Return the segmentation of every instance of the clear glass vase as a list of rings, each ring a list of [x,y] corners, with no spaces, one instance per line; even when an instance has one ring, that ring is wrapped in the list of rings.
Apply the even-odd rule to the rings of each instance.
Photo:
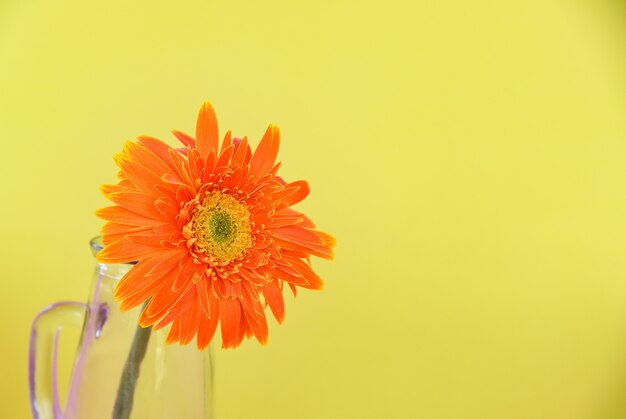
[[[107,419],[124,417],[138,419],[194,418],[207,419],[212,417],[213,362],[211,345],[204,351],[199,351],[193,343],[187,346],[165,344],[168,328],[151,332],[136,325],[142,307],[121,313],[113,295],[116,284],[132,266],[131,264],[97,264],[92,283],[89,301],[85,304],[71,301],[58,302],[42,310],[32,324],[29,359],[29,383],[32,414],[35,419]],[[82,326],[82,332],[75,359],[65,406],[61,409],[56,382],[56,358],[59,333],[65,326]],[[126,361],[138,357],[129,355],[133,340],[148,339],[143,359],[138,366]],[[120,398],[133,401],[129,417],[113,412],[119,408]],[[136,384],[129,383],[127,372],[129,367],[138,369]],[[94,255],[103,247],[97,237],[90,243]],[[120,397],[120,384],[127,388]]]

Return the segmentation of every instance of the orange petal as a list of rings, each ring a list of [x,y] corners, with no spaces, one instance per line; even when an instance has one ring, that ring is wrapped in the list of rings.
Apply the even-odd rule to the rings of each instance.
[[[316,226],[310,218],[306,216],[303,216],[303,222],[300,226],[312,229],[316,228]]]
[[[280,259],[273,260],[277,267],[279,266],[282,270],[288,273],[297,277],[301,277],[302,275],[294,268],[290,262],[295,259],[287,258],[289,257],[284,257]]]
[[[197,299],[196,294],[192,292],[188,292],[181,298],[180,298],[174,306],[167,310],[167,312],[164,316],[160,318],[158,322],[153,326],[155,330],[161,329],[166,326],[173,321],[178,318],[186,311],[192,308]]]
[[[291,265],[307,280],[308,284],[303,286],[304,288],[313,289],[322,289],[324,285],[323,280],[316,274],[313,271],[309,265],[303,261],[298,259],[290,260]]]
[[[155,197],[138,192],[116,192],[109,195],[108,198],[114,203],[133,212],[151,218],[158,219],[162,219],[164,218],[155,206]]]
[[[280,139],[280,133],[278,127],[270,124],[255,151],[250,162],[250,174],[255,178],[259,178],[267,172],[274,166],[278,151]]]
[[[151,256],[156,256],[157,253],[163,252],[167,252],[178,249],[171,241],[182,240],[182,235],[179,229],[173,223],[163,222],[164,223],[152,226],[148,229],[134,231],[130,231],[124,235],[131,242],[153,248],[156,253]]]
[[[156,292],[157,292],[161,285],[157,280],[154,283],[140,292],[133,295],[121,301],[120,306],[120,311],[124,312],[132,309],[144,303]]]
[[[189,343],[193,338],[196,334],[200,325],[201,320],[204,315],[200,306],[196,302],[192,307],[186,311],[181,315],[180,320],[179,341],[181,345],[185,345]],[[190,292],[196,292],[194,291],[190,290]]]
[[[316,230],[312,232],[317,235],[323,240],[325,245],[330,248],[334,248],[336,245],[336,240],[334,237],[327,233],[320,231]]]
[[[316,245],[290,237],[287,239],[273,235],[274,243],[282,249],[292,250],[298,252],[304,252],[318,256],[327,259],[333,259],[333,251],[329,248],[324,245]]]
[[[217,298],[210,298],[210,311],[216,314],[209,318],[203,316],[201,320],[197,337],[197,347],[201,350],[207,347],[210,343],[215,333],[220,316],[218,315],[219,309],[219,304]]]
[[[246,161],[246,156],[248,155],[250,148],[248,144],[247,137],[243,137],[242,141],[237,141],[233,144],[235,144],[235,151],[233,155],[231,160],[231,164],[235,166],[244,166],[248,163]]]
[[[266,226],[270,230],[288,226],[297,225],[303,223],[303,217],[299,216],[274,216],[273,220]]]
[[[284,249],[284,248],[280,250],[280,253],[283,258],[303,258],[305,259],[311,256],[311,252],[307,250],[298,251],[289,249]]]
[[[294,242],[294,243],[312,245],[316,247],[319,246],[324,246],[324,241],[320,237],[310,230],[294,225],[272,230],[269,234],[273,237],[277,237]]]
[[[125,146],[128,156],[130,160],[139,162],[148,169],[157,174],[169,173],[173,172],[171,166],[169,166],[167,161],[165,161],[150,150],[145,146],[139,143],[127,142]]]
[[[141,281],[145,279],[146,272],[151,269],[152,265],[150,259],[145,259],[134,265],[117,284],[114,292],[114,296],[117,300],[121,300],[129,296],[137,293],[141,289],[142,285],[137,286],[137,280]]]
[[[179,262],[187,255],[187,251],[183,250],[174,250],[172,251],[166,251],[159,254],[159,256],[153,259],[156,259],[151,268],[146,274],[146,276],[159,276],[170,272],[175,269],[179,269]]]
[[[133,186],[131,184],[131,187],[125,186],[118,184],[114,185],[105,184],[101,185],[100,190],[103,195],[108,198],[109,195],[116,192],[137,192],[137,189]]]
[[[245,295],[239,300],[242,307],[242,312],[246,315],[248,319],[254,322],[259,322],[260,318],[263,314],[262,308],[255,308],[255,303],[258,303],[258,297],[256,301],[248,295]]]
[[[226,299],[222,298],[218,300],[219,304],[219,309],[222,340],[222,348],[235,348],[238,344],[239,338],[242,334],[240,330],[241,312],[241,306],[239,301],[228,298]]]
[[[194,187],[194,182],[190,175],[190,169],[188,160],[183,155],[171,149],[170,148],[169,153],[172,161],[176,168],[176,174],[175,178],[179,179],[182,183],[187,185],[192,188]],[[167,177],[168,176],[163,176],[160,178]]]
[[[284,301],[281,290],[278,284],[278,281],[275,280],[267,284],[262,287],[262,293],[272,312],[279,324],[283,323],[284,317]]]
[[[109,221],[105,223],[101,230],[103,235],[124,234],[131,234],[134,232],[146,231],[151,229],[151,226],[136,226],[114,222]]]
[[[180,318],[177,318],[172,324],[172,325],[168,334],[166,338],[166,343],[169,344],[173,344],[179,341],[179,337],[180,323],[181,322]]]
[[[295,181],[285,185],[285,189],[294,189],[292,193],[287,196],[283,198],[290,206],[299,203],[309,195],[310,189],[308,184],[309,183],[303,180]],[[297,189],[294,188],[297,187]]]
[[[181,290],[181,289],[185,289],[191,286],[195,274],[195,270],[196,266],[193,262],[192,258],[189,257],[180,263],[180,267],[175,274],[176,277],[173,283],[172,288],[172,292],[177,292]]]
[[[238,334],[235,337],[234,343],[233,347],[236,347],[240,345],[244,337],[250,338],[253,334],[250,326],[249,325],[245,316],[241,314],[240,319],[240,325],[238,330]]]
[[[201,279],[196,283],[196,287],[198,294],[198,300],[201,307],[203,311],[207,318],[211,318],[212,315],[211,310],[211,305],[210,301],[211,297],[208,293],[212,293],[212,288],[208,287],[206,283],[209,279],[205,277]],[[213,315],[217,316],[217,313],[213,313]]]
[[[187,160],[189,168],[190,178],[197,182],[196,183],[200,181],[201,173],[205,166],[205,161],[200,155],[197,149],[193,148],[187,148],[186,152]]]
[[[266,318],[264,314],[259,315],[257,320],[251,317],[247,311],[243,311],[247,324],[260,344],[262,345],[266,345],[268,340],[268,327]]]
[[[205,160],[209,152],[212,149],[218,150],[218,126],[215,112],[210,102],[206,101],[203,104],[199,112],[196,127],[196,147]]]
[[[244,266],[240,271],[239,274],[245,281],[255,286],[260,286],[266,283],[267,279],[259,268],[249,269]]]
[[[163,273],[159,275],[154,275],[150,276],[146,275],[146,270],[149,270],[154,264],[154,260],[142,261],[135,266],[142,266],[134,270],[129,271],[117,285],[115,291],[115,298],[123,302],[124,310],[130,309],[152,297],[162,286],[169,276],[171,271]]]
[[[210,150],[208,155],[204,162],[204,166],[202,169],[202,174],[201,178],[203,183],[207,183],[210,175],[214,173],[215,164],[217,159],[215,150]]]
[[[195,139],[192,137],[180,131],[176,130],[172,130],[173,135],[186,147],[195,147]]]
[[[307,182],[302,180],[296,181],[284,186],[282,189],[278,189],[270,194],[273,201],[284,201],[285,208],[280,208],[280,212],[281,211],[285,210],[287,206],[292,205],[303,200],[309,194],[310,190]]]
[[[158,220],[138,214],[127,209],[117,206],[111,206],[97,210],[95,214],[100,218],[121,224],[130,225],[137,227],[145,227],[154,226],[160,223]]]
[[[170,146],[155,138],[147,136],[138,136],[138,142],[148,149],[172,169],[174,168],[174,166],[169,155]]]
[[[176,204],[171,200],[167,198],[162,197],[155,200],[154,205],[158,212],[162,215],[164,219],[169,220],[174,220],[177,215],[178,215],[180,210]]]
[[[118,158],[116,162],[133,185],[143,193],[151,195],[158,196],[158,193],[154,186],[161,183],[161,175],[156,174],[155,172],[147,168],[139,162],[125,158]]]
[[[307,288],[309,287],[309,283],[307,279],[301,274],[297,275],[294,275],[286,271],[286,269],[282,265],[278,265],[272,272],[273,276],[281,279],[289,283]]]
[[[155,250],[153,248],[142,246],[131,242],[125,238],[114,242],[113,242],[105,246],[96,256],[98,261],[104,263],[126,263],[138,260],[144,256],[149,255]]]
[[[140,318],[140,324],[144,325],[149,325],[164,315],[167,310],[174,306],[179,299],[185,294],[186,289],[182,289],[177,292],[172,291],[172,285],[175,279],[176,275],[166,275],[161,287],[152,298],[143,312]]]
[[[221,151],[220,155],[215,165],[216,169],[224,166],[228,166],[229,162],[234,151],[234,147],[235,146],[231,145]]]
[[[220,156],[224,151],[224,150],[232,144],[232,135],[230,130],[228,130],[226,134],[222,143],[220,151]]]
[[[213,292],[218,299],[228,299],[231,297],[229,288],[227,286],[229,281],[219,277],[212,281],[211,284]]]

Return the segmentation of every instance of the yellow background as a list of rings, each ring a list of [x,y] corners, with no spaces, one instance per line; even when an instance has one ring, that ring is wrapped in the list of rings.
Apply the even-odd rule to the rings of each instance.
[[[86,243],[102,226],[92,213],[106,202],[98,193],[99,184],[115,180],[113,157],[125,140],[144,133],[171,141],[170,128],[193,131],[197,109],[205,98],[214,102],[221,128],[250,136],[256,145],[269,121],[281,126],[283,177],[309,180],[313,191],[300,208],[338,239],[336,261],[314,263],[328,284],[324,292],[302,292],[294,302],[288,295],[285,325],[270,324],[270,344],[264,348],[249,340],[236,351],[217,350],[217,418],[619,419],[626,416],[626,14],[623,2],[559,0],[467,1],[265,1],[261,2],[149,1],[64,2],[0,0],[0,255],[1,265],[0,312],[1,418],[28,418],[26,361],[29,323],[40,308],[57,299],[86,299],[93,262]],[[62,344],[70,352],[74,344],[68,337]]]

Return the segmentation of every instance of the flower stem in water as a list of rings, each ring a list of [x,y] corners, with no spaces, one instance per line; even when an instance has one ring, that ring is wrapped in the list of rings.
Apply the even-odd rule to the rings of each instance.
[[[134,335],[132,344],[121,376],[113,412],[113,419],[129,419],[132,409],[135,390],[141,364],[145,356],[151,333],[152,327],[144,328],[138,325]]]

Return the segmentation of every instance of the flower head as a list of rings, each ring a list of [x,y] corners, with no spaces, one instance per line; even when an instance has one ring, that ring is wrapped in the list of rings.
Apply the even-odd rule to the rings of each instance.
[[[219,145],[217,120],[212,106],[205,101],[198,116],[195,139],[179,131],[172,131],[184,147],[174,149],[157,139],[143,136],[136,142],[127,142],[115,160],[120,169],[118,184],[102,186],[102,193],[116,205],[100,209],[96,214],[107,221],[102,230],[105,248],[96,257],[103,263],[137,262],[118,283],[115,294],[123,310],[129,310],[147,301],[138,323],[158,329],[171,324],[167,342],[187,344],[196,336],[197,345],[201,350],[209,344],[219,323],[221,328],[222,347],[237,347],[245,337],[255,336],[261,344],[267,343],[268,331],[265,310],[267,305],[280,324],[284,317],[283,287],[286,283],[295,295],[297,288],[321,289],[324,283],[312,270],[309,261],[312,255],[332,260],[335,241],[329,234],[317,230],[310,219],[291,207],[305,198],[310,191],[306,181],[286,182],[276,174],[280,165],[275,162],[279,145],[279,129],[271,124],[253,153],[246,139],[231,138],[230,130]]]

